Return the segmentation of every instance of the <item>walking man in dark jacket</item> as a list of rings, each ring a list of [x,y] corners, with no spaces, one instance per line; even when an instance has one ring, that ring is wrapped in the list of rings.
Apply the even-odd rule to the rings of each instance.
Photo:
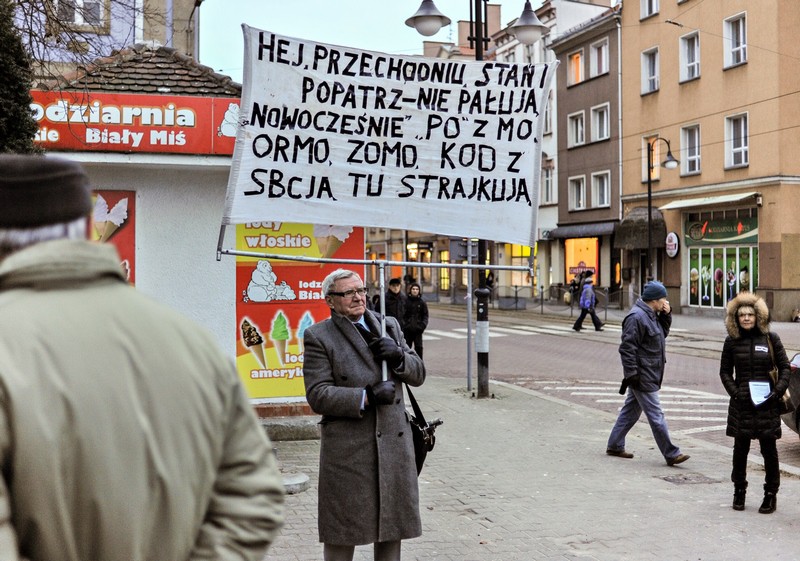
[[[619,350],[623,367],[624,378],[620,392],[624,394],[627,388],[627,396],[608,440],[607,454],[624,458],[632,458],[633,454],[625,450],[625,437],[644,411],[657,444],[668,465],[672,466],[688,460],[689,456],[682,453],[671,441],[666,421],[660,405],[659,394],[663,379],[665,364],[665,339],[669,332],[672,323],[671,308],[667,298],[667,291],[663,284],[657,281],[650,281],[645,287],[640,298],[623,321],[623,330]]]

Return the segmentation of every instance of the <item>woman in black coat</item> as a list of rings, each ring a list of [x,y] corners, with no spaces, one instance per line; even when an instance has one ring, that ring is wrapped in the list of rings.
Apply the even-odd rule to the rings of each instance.
[[[781,436],[781,424],[779,401],[789,385],[790,366],[787,355],[778,335],[769,331],[769,311],[763,299],[749,292],[743,292],[728,303],[725,323],[728,334],[723,347],[720,368],[720,377],[730,399],[726,434],[734,438],[732,480],[735,489],[732,509],[743,510],[747,485],[746,468],[751,441],[758,438],[764,462],[765,469],[764,500],[758,512],[771,514],[776,508],[776,496],[780,483],[779,463],[776,442]],[[750,389],[750,381],[770,382],[770,392],[763,403],[755,406]],[[773,385],[768,372],[773,368],[773,364],[777,366],[779,374],[777,383]]]
[[[423,333],[427,327],[429,316],[427,304],[422,298],[420,285],[413,281],[408,287],[402,326],[405,339],[408,346],[413,348],[419,357],[423,358]]]

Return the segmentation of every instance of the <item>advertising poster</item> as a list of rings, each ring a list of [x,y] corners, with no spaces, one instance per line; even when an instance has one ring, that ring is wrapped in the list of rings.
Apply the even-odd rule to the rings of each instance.
[[[93,193],[93,210],[90,225],[90,239],[102,243],[109,243],[115,246],[120,256],[121,266],[130,284],[135,284],[135,207],[136,195],[134,191],[96,190]]]
[[[326,275],[343,265],[237,256],[236,267],[236,361],[239,374],[251,399],[304,400],[305,392],[303,377],[303,334],[310,325],[328,318],[330,313],[321,292],[322,282]],[[364,228],[275,222],[239,224],[236,229],[236,249],[242,251],[343,259],[364,259]],[[364,265],[345,267],[355,269],[364,279]]]

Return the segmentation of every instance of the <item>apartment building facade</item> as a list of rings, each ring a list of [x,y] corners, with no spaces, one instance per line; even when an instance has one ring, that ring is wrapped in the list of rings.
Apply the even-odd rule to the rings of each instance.
[[[800,11],[792,0],[766,0],[755,5],[745,0],[641,0],[627,3],[622,13],[623,225],[647,219],[648,184],[651,196],[650,224],[657,226],[663,221],[663,231],[652,229],[653,275],[666,283],[673,303],[679,302],[684,313],[721,315],[728,300],[746,289],[764,296],[776,320],[788,320],[792,309],[800,306],[800,222],[794,217],[800,205],[800,76],[794,36],[800,22]],[[646,279],[647,249],[641,239],[622,252],[622,267],[640,284]],[[660,167],[669,150],[681,162],[676,170]],[[654,165],[648,169],[648,152]]]
[[[613,238],[621,216],[620,69],[619,63],[620,9],[619,5],[561,34],[550,45],[559,60],[557,87],[558,111],[558,226],[547,233],[551,243],[558,243],[563,252],[562,278],[568,280],[588,269],[594,273],[597,286],[608,290],[609,298],[618,302],[622,281],[619,249],[614,247]]]

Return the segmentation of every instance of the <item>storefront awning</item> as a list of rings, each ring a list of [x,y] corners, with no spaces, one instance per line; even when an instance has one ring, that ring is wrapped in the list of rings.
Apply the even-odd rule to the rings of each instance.
[[[747,192],[743,193],[695,198],[674,201],[660,207],[659,210],[671,210],[683,208],[697,207],[701,207],[738,202],[759,194],[756,192]]]
[[[629,212],[618,225],[614,238],[614,248],[629,250],[648,248],[648,230],[647,207],[636,207]],[[651,217],[652,235],[652,248],[665,248],[666,238],[666,227],[663,216],[660,210],[653,208]]]
[[[548,239],[563,239],[582,238],[599,237],[614,234],[615,226],[614,222],[599,223],[559,226],[549,232]]]

